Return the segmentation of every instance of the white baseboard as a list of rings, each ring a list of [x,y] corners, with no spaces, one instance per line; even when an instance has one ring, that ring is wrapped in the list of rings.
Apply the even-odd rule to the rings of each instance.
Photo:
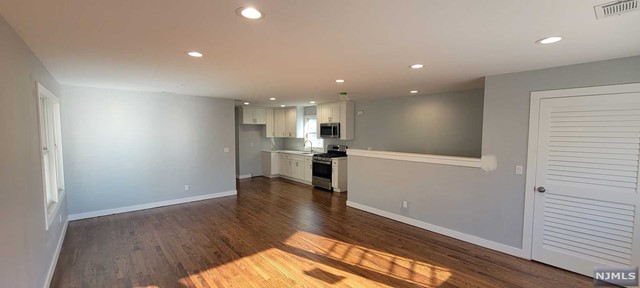
[[[242,175],[237,175],[237,179],[247,179],[252,177],[252,174],[246,174]]]
[[[50,287],[54,272],[57,265],[61,250],[65,237],[68,226],[69,221],[69,217],[67,217],[67,218],[62,229],[61,234],[58,240],[58,243],[54,252],[54,256],[50,265],[45,282],[43,287],[46,288]]]
[[[129,212],[153,208],[172,205],[204,200],[223,197],[237,195],[236,189],[231,191],[221,192],[182,198],[136,205],[117,208],[95,211],[81,213],[69,215],[69,221],[72,221],[96,217]]]
[[[382,210],[361,204],[350,201],[346,201],[347,206],[361,210],[387,218],[427,230],[463,241],[490,249],[522,258],[529,259],[521,248],[517,248],[482,238],[449,229],[428,223],[404,216]]]

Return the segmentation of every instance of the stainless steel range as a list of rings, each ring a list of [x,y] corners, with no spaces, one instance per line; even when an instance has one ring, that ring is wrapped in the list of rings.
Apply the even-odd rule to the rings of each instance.
[[[342,145],[328,145],[327,148],[326,153],[314,154],[312,162],[312,184],[317,187],[332,191],[332,159],[340,157],[347,157],[346,149],[349,147]]]

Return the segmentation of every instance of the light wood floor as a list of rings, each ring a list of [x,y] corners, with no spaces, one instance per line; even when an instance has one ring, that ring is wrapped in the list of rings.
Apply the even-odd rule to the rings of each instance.
[[[238,181],[238,196],[229,197],[71,222],[65,240],[51,287],[323,287],[328,286],[375,287],[592,287],[591,279],[545,265],[517,258],[403,224],[345,206],[346,195],[327,192],[285,180],[257,178]]]

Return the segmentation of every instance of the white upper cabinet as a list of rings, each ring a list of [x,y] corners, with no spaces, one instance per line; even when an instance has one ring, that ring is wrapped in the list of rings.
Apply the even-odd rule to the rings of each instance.
[[[265,111],[265,118],[266,116],[265,123],[266,123],[265,130],[265,137],[272,138],[272,137],[276,137],[275,128],[274,109],[267,108]]]
[[[242,124],[262,124],[262,125],[266,124],[266,109],[261,107],[242,107],[241,112],[242,110]]]
[[[266,109],[264,108],[254,108],[253,110],[253,114],[255,118],[257,123],[255,124],[266,124]]]
[[[339,139],[344,140],[353,140],[354,138],[355,106],[353,102],[345,101],[335,102],[319,104],[317,107],[318,131],[320,131],[320,124],[331,123],[340,123],[340,135]]]
[[[317,115],[319,123],[340,123],[342,118],[341,115],[341,106],[343,102],[336,102],[323,104],[318,105],[317,110]]]
[[[303,138],[303,129],[304,125],[303,120],[304,114],[303,107],[290,107],[288,108],[280,108],[266,109],[266,117],[265,136],[270,137]]]
[[[304,138],[304,107],[290,107],[286,109],[286,120],[285,129],[286,133],[285,137],[296,138]]]
[[[285,111],[282,109],[274,109],[274,137],[285,137]]]

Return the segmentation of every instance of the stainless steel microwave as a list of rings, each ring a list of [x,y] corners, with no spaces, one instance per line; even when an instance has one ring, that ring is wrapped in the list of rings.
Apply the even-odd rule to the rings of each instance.
[[[340,138],[340,123],[321,123],[320,126],[320,138]]]

